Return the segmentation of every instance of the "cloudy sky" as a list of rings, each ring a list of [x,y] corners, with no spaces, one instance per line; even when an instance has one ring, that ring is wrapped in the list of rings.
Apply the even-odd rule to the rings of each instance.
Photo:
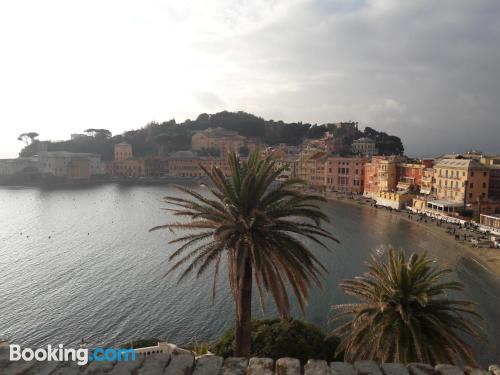
[[[432,155],[442,152],[460,152],[471,148],[500,153],[500,1],[496,0],[273,0],[178,0],[85,0],[5,0],[0,2],[0,157],[15,157],[23,144],[15,139],[20,132],[35,131],[40,133],[40,139],[64,139],[89,127],[110,129],[114,134],[139,127],[153,120],[196,118],[199,113],[225,110],[244,110],[266,118],[317,123],[353,120],[401,136],[410,155]]]

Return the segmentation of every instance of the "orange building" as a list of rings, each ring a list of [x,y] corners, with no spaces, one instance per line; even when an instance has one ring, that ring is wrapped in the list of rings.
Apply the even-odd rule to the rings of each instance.
[[[381,191],[396,191],[397,187],[397,163],[404,161],[404,157],[396,156],[373,156],[370,162],[364,165],[364,195],[371,197],[376,196]]]
[[[401,191],[409,191],[418,192],[421,188],[423,182],[425,169],[431,168],[433,164],[433,159],[425,159],[420,162],[414,162],[410,163],[406,162],[398,163],[397,166],[397,189]],[[427,178],[426,182],[432,182],[432,178],[430,181]]]
[[[76,181],[89,180],[91,176],[91,164],[89,158],[72,158],[70,162],[67,165],[67,169],[66,176],[68,180],[72,181]]]

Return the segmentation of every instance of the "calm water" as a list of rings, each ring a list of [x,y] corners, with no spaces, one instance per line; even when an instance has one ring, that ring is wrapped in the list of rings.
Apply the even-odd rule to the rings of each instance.
[[[217,297],[212,304],[210,272],[201,279],[190,278],[177,286],[177,274],[166,275],[168,254],[174,249],[166,244],[174,235],[167,231],[148,233],[148,228],[172,220],[167,211],[162,211],[161,197],[173,191],[167,186],[147,186],[126,187],[115,184],[84,189],[56,190],[22,189],[0,189],[0,336],[8,336],[18,343],[34,346],[59,343],[74,344],[83,338],[92,344],[117,344],[130,339],[157,336],[181,343],[214,338],[233,322],[234,311],[224,273],[219,280]],[[331,218],[330,230],[342,243],[331,245],[333,252],[317,251],[330,272],[324,283],[324,290],[313,290],[305,318],[326,327],[331,304],[353,301],[338,288],[339,279],[361,274],[371,254],[381,254],[391,245],[415,251],[429,250],[435,258],[455,269],[454,276],[466,285],[464,297],[479,302],[490,344],[476,347],[483,364],[500,359],[500,281],[472,260],[461,258],[450,245],[422,228],[381,211],[332,202],[324,205]],[[268,308],[267,315],[274,315],[272,303]],[[255,305],[255,315],[261,314]],[[302,317],[296,309],[295,316]]]

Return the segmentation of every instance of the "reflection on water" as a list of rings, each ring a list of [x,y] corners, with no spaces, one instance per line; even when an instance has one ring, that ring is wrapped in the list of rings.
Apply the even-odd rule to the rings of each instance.
[[[181,284],[176,284],[177,274],[164,275],[169,267],[167,256],[174,249],[166,243],[175,235],[167,231],[148,233],[148,228],[170,221],[169,212],[161,210],[161,198],[172,191],[167,187],[107,185],[85,189],[55,190],[21,189],[0,189],[0,336],[7,335],[23,345],[38,345],[61,343],[76,344],[82,337],[92,344],[120,343],[133,338],[157,336],[181,343],[196,340],[212,339],[233,322],[234,310],[225,278],[219,278],[216,299],[212,301],[210,272],[199,279],[191,277]],[[317,248],[318,255],[329,271],[322,290],[313,289],[304,317],[326,328],[331,304],[353,302],[338,287],[339,280],[364,273],[370,256],[384,257],[389,246],[418,252],[428,250],[438,261],[456,269],[455,277],[467,285],[464,298],[476,300],[485,319],[484,324],[490,336],[489,344],[477,347],[484,364],[499,357],[500,324],[498,317],[500,294],[500,281],[488,273],[472,259],[461,257],[449,243],[419,226],[393,216],[384,211],[332,202],[324,205],[332,220],[327,229],[342,242],[331,246],[331,253]],[[268,315],[276,314],[273,305],[268,304]],[[256,302],[253,313],[257,316],[261,313]],[[294,316],[303,317],[295,305]]]

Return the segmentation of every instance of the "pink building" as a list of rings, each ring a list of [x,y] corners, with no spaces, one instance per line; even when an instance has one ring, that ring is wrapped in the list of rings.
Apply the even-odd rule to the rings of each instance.
[[[364,185],[364,166],[367,162],[367,158],[361,157],[329,157],[325,164],[324,183],[326,190],[352,193],[357,194],[362,194]]]

